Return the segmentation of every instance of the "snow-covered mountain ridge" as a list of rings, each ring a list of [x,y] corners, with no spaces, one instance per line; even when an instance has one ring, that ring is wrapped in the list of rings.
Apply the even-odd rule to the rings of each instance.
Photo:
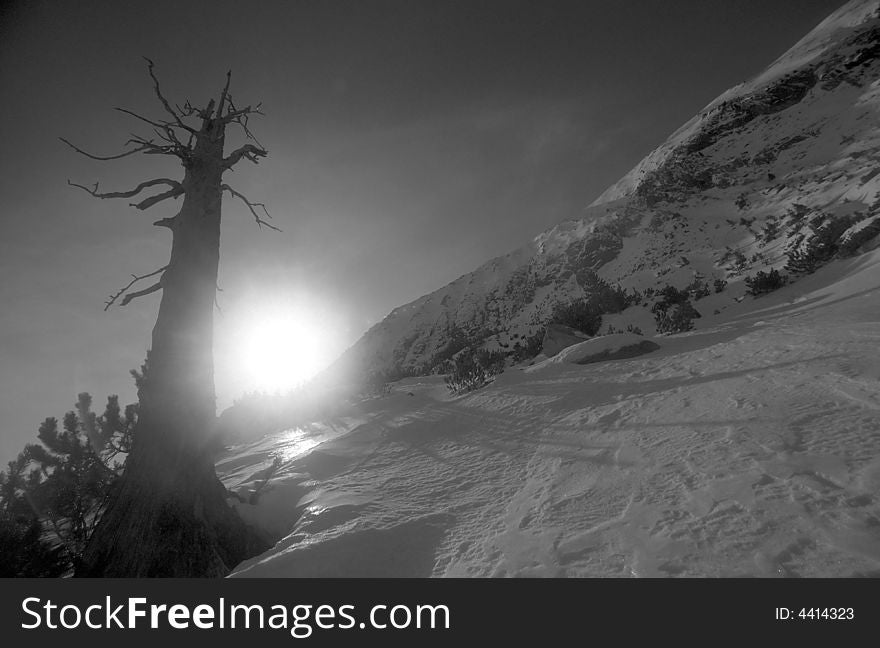
[[[516,251],[494,259],[436,291],[394,310],[344,354],[334,367],[364,372],[424,372],[462,344],[510,350],[521,341],[543,329],[555,305],[586,295],[596,274],[610,283],[641,290],[671,285],[682,288],[697,279],[729,281],[723,299],[714,299],[711,308],[722,312],[743,294],[742,278],[757,271],[784,267],[790,251],[803,245],[812,233],[833,220],[844,218],[853,226],[843,237],[880,220],[880,127],[880,1],[855,0],[836,11],[758,76],[723,93],[591,204],[579,219],[560,223]],[[650,334],[653,320],[646,308],[631,307],[621,321],[635,322]]]
[[[560,224],[521,248],[394,312],[353,347],[345,361],[388,368],[417,367],[466,334],[500,347],[537,325],[552,303],[580,295],[597,275],[627,287],[684,286],[699,276],[730,281],[724,290],[694,301],[703,314],[697,329],[671,336],[651,335],[652,312],[641,303],[608,318],[607,324],[637,323],[647,334],[598,335],[526,365],[512,366],[474,392],[451,394],[440,375],[403,378],[366,398],[330,389],[315,412],[295,412],[262,437],[242,418],[243,435],[220,456],[216,469],[242,517],[275,543],[271,549],[236,566],[232,577],[555,577],[637,576],[880,577],[880,259],[878,215],[878,3],[852,2],[831,16],[757,78],[725,93],[592,204],[584,218]],[[852,251],[758,299],[743,297],[746,274],[786,265],[786,258],[831,223]]]
[[[449,393],[440,376],[406,378],[393,384],[387,394],[343,406],[326,418],[299,423],[228,448],[216,466],[242,517],[272,538],[274,547],[235,567],[233,577],[690,576],[880,577],[880,344],[880,254],[879,250],[836,262],[759,300],[743,300],[721,315],[707,315],[701,330],[655,339],[661,348],[644,355],[582,365],[583,356],[639,339],[622,335],[596,337],[531,366],[510,368],[485,387],[460,397]]]

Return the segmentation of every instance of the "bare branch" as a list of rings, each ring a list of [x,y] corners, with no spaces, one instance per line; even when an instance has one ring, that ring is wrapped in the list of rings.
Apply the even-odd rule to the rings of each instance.
[[[240,110],[236,109],[231,96],[227,97],[230,108],[229,112],[224,118],[224,123],[235,123],[239,124],[247,137],[255,142],[260,148],[264,148],[257,138],[250,130],[248,126],[248,120],[250,115],[265,115],[261,110],[262,103],[258,103],[255,107],[248,106]]]
[[[68,184],[82,189],[94,197],[101,199],[116,198],[130,198],[135,196],[147,188],[158,185],[167,185],[171,187],[171,190],[148,198],[138,203],[129,203],[133,206],[140,210],[144,210],[165,199],[179,196],[184,193],[183,187],[180,183],[170,179],[164,178],[159,178],[143,182],[133,189],[129,191],[100,193],[98,190],[99,186],[97,181],[92,189],[68,180]]]
[[[182,109],[179,105],[176,105],[177,110],[182,116],[187,117],[191,116],[198,113],[198,111],[191,103],[189,99],[187,99]]]
[[[153,225],[159,227],[165,227],[173,230],[174,223],[176,222],[176,216],[174,217],[169,217],[163,218],[153,222]]]
[[[182,186],[177,186],[165,192],[149,197],[138,203],[128,203],[132,206],[139,210],[145,210],[169,198],[176,198],[183,194],[184,190]]]
[[[262,209],[265,213],[267,218],[271,219],[271,215],[266,207],[264,203],[258,203],[252,202],[242,194],[232,188],[228,184],[223,184],[220,189],[230,192],[230,194],[240,199],[246,204],[260,227],[265,226],[280,233],[282,230],[262,219],[256,209],[258,207]]]
[[[231,110],[224,118],[224,121],[229,122],[234,121],[242,117],[246,117],[247,115],[256,114],[263,115],[261,108],[262,104],[258,104],[255,108],[249,105],[244,108],[236,111],[232,105]]]
[[[126,142],[126,146],[131,143],[143,145],[145,155],[152,154],[161,154],[174,155],[182,159],[186,158],[188,151],[172,144],[166,145],[156,144],[153,139],[148,140],[133,133],[130,139]],[[169,141],[166,137],[160,135],[164,140]]]
[[[162,133],[158,128],[153,128],[153,132],[162,140],[173,146],[178,145],[182,145],[180,141],[174,136],[172,130],[171,135],[166,133]]]
[[[250,115],[264,115],[261,109],[262,102],[253,107],[249,105],[242,109],[236,109],[231,93],[227,98],[229,106],[229,111],[223,118],[224,123],[236,123],[241,126],[247,137],[255,142],[260,148],[264,148],[257,138],[250,130],[248,126],[248,119]]]
[[[132,280],[128,284],[113,295],[109,297],[105,304],[104,311],[107,311],[112,304],[121,296],[125,293],[137,282],[164,272],[169,266],[168,264],[157,270],[142,276],[132,275]],[[159,283],[146,290],[152,292],[161,288],[161,278]],[[127,304],[130,299],[125,299],[122,303],[123,305]],[[141,291],[143,295],[149,293]],[[138,294],[132,294],[135,296],[141,296]],[[159,286],[158,288],[154,286]]]
[[[143,151],[147,151],[157,146],[150,141],[141,140],[141,146],[123,153],[111,156],[97,156],[89,153],[77,147],[64,138],[59,137],[60,140],[79,153],[89,158],[101,161],[106,161],[118,159],[132,155]],[[129,140],[126,144],[127,145],[135,140]]]
[[[229,169],[244,158],[258,165],[260,157],[265,157],[268,153],[266,150],[252,144],[246,144],[233,152],[223,160],[223,164],[224,168]]]
[[[235,123],[239,124],[245,133],[247,137],[254,141],[259,147],[264,149],[263,145],[260,142],[248,127],[248,117],[246,116],[236,118]]]
[[[231,93],[228,96],[228,101],[230,109],[228,113],[223,117],[227,122],[232,121],[240,117],[249,115],[250,114],[256,114],[263,115],[262,109],[262,102],[257,103],[256,106],[249,105],[240,110],[235,107]]]
[[[157,122],[145,117],[125,108],[115,107],[114,110],[127,114],[136,118],[148,124],[157,128],[165,128],[169,126],[177,126],[177,124],[171,124],[167,122]]]
[[[125,295],[120,305],[124,306],[134,299],[147,295],[162,289],[161,282],[157,282],[149,287],[145,289],[131,293]]]
[[[146,57],[144,57],[148,64],[148,71],[154,83],[154,91],[166,110],[174,119],[176,126],[191,132],[197,132],[193,128],[183,123],[179,115],[171,106],[167,100],[162,94],[160,89],[159,82],[153,70],[154,66],[153,61]]]

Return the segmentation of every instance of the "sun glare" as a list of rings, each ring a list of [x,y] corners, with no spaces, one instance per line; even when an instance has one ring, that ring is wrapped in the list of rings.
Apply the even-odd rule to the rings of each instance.
[[[335,341],[314,313],[302,308],[288,308],[280,311],[276,309],[263,313],[255,313],[249,322],[240,333],[240,345],[241,361],[247,382],[253,389],[272,392],[289,390],[306,381],[313,376],[332,360],[331,352]]]

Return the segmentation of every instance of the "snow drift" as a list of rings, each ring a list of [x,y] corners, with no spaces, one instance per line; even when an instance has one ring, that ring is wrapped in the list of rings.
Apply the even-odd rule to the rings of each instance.
[[[572,345],[564,349],[546,362],[553,363],[587,364],[633,357],[654,351],[661,347],[657,342],[632,333],[620,333],[602,336]]]

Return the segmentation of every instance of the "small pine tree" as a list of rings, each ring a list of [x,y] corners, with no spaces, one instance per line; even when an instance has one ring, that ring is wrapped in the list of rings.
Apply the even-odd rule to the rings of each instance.
[[[694,328],[693,320],[701,316],[688,299],[684,301],[670,305],[666,308],[655,311],[655,319],[657,332],[663,334],[670,334],[689,331]]]
[[[464,352],[452,360],[452,368],[450,373],[446,376],[444,380],[447,387],[452,393],[462,393],[475,390],[484,385],[488,380],[488,375],[483,367],[476,362],[475,357],[472,353]]]
[[[880,217],[876,217],[873,221],[846,238],[839,241],[839,245],[837,253],[838,257],[843,258],[854,256],[862,245],[863,245],[880,234]]]
[[[636,288],[632,288],[631,293],[627,294],[626,304],[628,306],[640,304],[643,300],[643,294],[639,292]]]
[[[697,278],[690,284],[685,289],[694,300],[699,300],[709,295],[710,293],[710,289],[708,283]]]
[[[833,259],[837,253],[840,246],[840,239],[842,235],[852,224],[852,219],[846,218],[840,218],[819,226],[811,236],[806,237],[803,244],[797,249],[791,250],[788,254],[788,259],[785,268],[788,272],[795,274],[810,274]],[[815,224],[820,225],[822,221],[818,220]]]
[[[38,431],[39,444],[28,444],[15,461],[9,463],[8,471],[0,474],[0,550],[0,574],[23,576],[58,576],[77,566],[102,512],[110,489],[122,472],[122,464],[116,458],[130,449],[132,432],[137,420],[137,406],[129,405],[123,415],[116,396],[109,397],[104,413],[100,417],[91,411],[92,397],[86,393],[80,393],[74,410],[65,414],[60,431],[57,419],[51,417],[44,420]]]
[[[761,233],[761,239],[765,244],[770,242],[778,237],[780,233],[780,229],[778,221],[774,220],[768,220],[765,225]]]
[[[453,393],[459,394],[475,390],[488,383],[492,377],[503,372],[505,364],[505,354],[499,351],[490,351],[483,349],[477,350],[465,350],[452,359],[451,372],[443,378],[448,389]]]
[[[561,324],[578,330],[590,336],[597,335],[602,323],[602,315],[597,306],[593,301],[586,299],[580,299],[558,305],[554,310],[549,323]]]
[[[690,294],[687,289],[680,290],[671,285],[666,285],[656,293],[658,300],[652,307],[652,312],[656,314],[661,311],[664,311],[677,304],[682,304],[689,301]]]
[[[523,337],[521,341],[517,341],[514,345],[512,358],[514,362],[518,363],[532,358],[538,355],[541,351],[543,344],[544,330],[540,329],[538,332],[528,337]]]
[[[9,462],[7,472],[0,472],[0,577],[59,577],[70,569],[70,561],[64,551],[64,546],[45,537],[40,517],[29,496],[29,491],[33,490],[40,477],[38,471],[28,471],[29,460],[22,452],[15,461]]]
[[[756,296],[774,291],[785,285],[788,281],[788,277],[779,273],[777,269],[772,269],[768,272],[758,271],[754,277],[750,276],[745,278],[748,294]]]
[[[592,271],[586,271],[578,278],[586,295],[584,300],[592,306],[599,314],[614,313],[622,311],[629,305],[633,296],[628,294],[620,285],[613,286],[604,280]]]

